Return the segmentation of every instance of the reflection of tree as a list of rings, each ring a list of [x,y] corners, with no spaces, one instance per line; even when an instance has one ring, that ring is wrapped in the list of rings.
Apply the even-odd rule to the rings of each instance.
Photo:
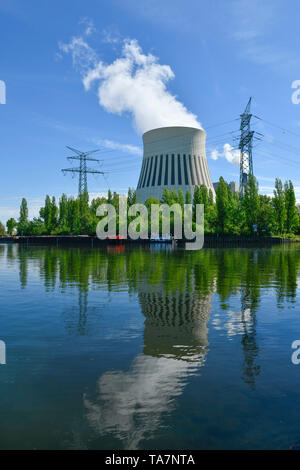
[[[256,335],[257,325],[257,314],[262,288],[273,289],[279,306],[285,301],[291,302],[295,301],[300,261],[300,251],[288,246],[268,249],[205,249],[198,252],[150,250],[143,246],[132,249],[126,246],[124,251],[91,248],[24,247],[20,245],[13,248],[7,245],[6,256],[9,263],[16,255],[19,265],[20,285],[25,288],[29,269],[37,269],[46,290],[76,291],[75,305],[65,310],[62,317],[70,334],[87,335],[93,319],[93,307],[88,304],[88,294],[91,286],[101,294],[104,290],[109,292],[128,291],[130,296],[137,296],[145,319],[143,353],[134,358],[129,371],[108,371],[98,379],[97,398],[85,397],[84,402],[89,422],[100,435],[111,433],[123,443],[126,448],[137,448],[142,440],[150,437],[160,424],[163,414],[170,412],[175,405],[175,398],[181,394],[190,376],[198,372],[205,363],[208,347],[208,324],[212,293],[217,292],[227,323],[223,328],[228,330],[228,335],[240,334],[243,358],[242,380],[254,388],[256,377],[260,374],[259,351]],[[232,314],[228,306],[231,294],[241,296],[241,308]]]
[[[65,325],[68,332],[74,335],[79,335],[83,336],[87,334],[87,330],[88,314],[90,313],[90,309],[88,307],[88,290],[78,290],[78,305],[71,308],[67,309],[63,312],[63,316]]]
[[[25,288],[27,284],[28,272],[28,255],[27,248],[22,246],[21,246],[18,253],[19,257],[19,276],[21,288]]]
[[[7,246],[6,256],[8,264],[8,265],[13,263],[14,261],[15,263],[16,255],[16,251],[17,247],[16,245],[12,243],[8,243]]]
[[[0,257],[1,259],[4,255],[6,246],[0,242]],[[8,244],[8,246],[7,249],[9,246]]]

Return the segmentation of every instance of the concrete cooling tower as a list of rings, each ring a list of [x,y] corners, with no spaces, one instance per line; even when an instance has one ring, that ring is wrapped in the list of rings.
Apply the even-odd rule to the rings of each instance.
[[[167,127],[155,129],[144,133],[143,138],[144,150],[142,166],[137,188],[137,197],[139,202],[144,202],[151,196],[161,199],[164,188],[178,191],[180,188],[184,194],[189,190],[193,195],[194,187],[203,184],[215,194],[208,167],[206,156],[206,132],[200,129],[189,127],[179,127]]]

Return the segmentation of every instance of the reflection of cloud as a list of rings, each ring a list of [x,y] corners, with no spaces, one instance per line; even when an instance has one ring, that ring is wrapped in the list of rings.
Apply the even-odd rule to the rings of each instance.
[[[93,402],[84,395],[84,404],[86,408],[88,421],[95,430],[101,435],[109,434],[111,433],[124,442],[124,449],[137,449],[139,442],[153,433],[159,426],[162,412],[171,411],[174,406],[174,398],[180,395],[186,383],[187,377],[196,372],[199,365],[166,357],[157,358],[141,355],[134,359],[131,369],[125,373],[121,371],[109,372],[102,375],[98,382],[98,402]]]
[[[245,324],[250,328],[252,319],[251,318],[251,313],[250,308],[246,308],[243,314],[243,321],[241,321],[241,311],[228,311],[226,317],[222,317],[223,321],[222,322],[220,314],[215,314],[213,319],[212,324],[216,330],[225,331],[229,337],[239,335],[243,335],[245,331]]]
[[[172,411],[175,405],[174,398],[181,395],[189,377],[197,372],[199,368],[204,365],[207,352],[208,339],[207,338],[208,330],[206,326],[209,316],[211,299],[210,295],[202,297],[196,292],[166,291],[166,287],[162,285],[152,286],[144,284],[138,286],[139,294],[139,299],[145,320],[144,341],[144,355],[140,355],[135,358],[128,372],[117,371],[104,373],[98,380],[98,396],[95,402],[84,395],[84,405],[87,411],[87,417],[90,424],[100,435],[112,434],[123,442],[124,448],[129,449],[137,449],[142,440],[151,438],[152,434],[159,428],[163,413]]]

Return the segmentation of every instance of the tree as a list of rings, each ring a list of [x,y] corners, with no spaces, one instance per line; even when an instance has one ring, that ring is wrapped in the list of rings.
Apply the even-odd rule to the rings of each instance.
[[[72,197],[68,199],[68,225],[70,228],[70,234],[72,234],[76,235],[80,233],[80,207],[79,200],[72,198]]]
[[[208,202],[211,207],[214,203],[214,200],[213,193],[212,189],[209,189],[208,196]]]
[[[228,185],[228,210],[227,212],[228,216],[227,220],[228,228],[228,232],[234,235],[238,235],[241,233],[244,222],[245,216],[244,210],[241,206],[239,197],[238,193],[232,194],[232,193]]]
[[[266,195],[259,195],[259,211],[257,221],[257,226],[259,235],[271,235],[276,229],[274,225],[274,211],[272,203],[272,199]]]
[[[135,189],[133,188],[129,188],[128,190],[127,203],[128,207],[137,203],[137,194]]]
[[[40,217],[43,219],[45,227],[46,233],[49,234],[51,233],[52,215],[52,207],[51,200],[49,196],[50,195],[46,195],[45,202],[45,204],[43,208],[41,208],[40,213]]]
[[[297,212],[296,201],[294,189],[292,182],[290,180],[285,183],[284,189],[285,203],[286,218],[285,223],[285,228],[287,233],[295,233],[299,226],[299,218]]]
[[[6,234],[5,227],[0,221],[0,236],[4,236]]]
[[[227,233],[228,214],[229,200],[229,195],[228,191],[227,184],[222,177],[220,177],[216,195],[217,223],[217,230],[221,233]]]
[[[178,202],[181,206],[183,210],[184,204],[184,194],[182,190],[180,189],[179,188],[178,195]]]
[[[14,230],[17,226],[17,221],[13,218],[11,218],[7,220],[6,224],[7,228],[7,233],[8,231],[9,235],[13,235],[14,231]]]
[[[107,203],[110,204],[112,203],[112,194],[110,189],[108,189]]]
[[[212,211],[208,211],[209,205],[209,198],[208,191],[206,186],[202,184],[203,185],[197,186],[196,186],[194,190],[193,201],[193,218],[195,222],[196,212],[196,204],[200,205],[200,204],[204,206],[204,228],[205,232],[209,232],[209,218],[208,213]]]
[[[68,200],[66,194],[62,194],[62,195],[59,201],[59,218],[58,222],[59,228],[60,233],[65,234],[67,234],[69,230],[68,221]]]
[[[21,202],[20,211],[20,213],[18,225],[18,233],[22,234],[20,235],[26,234],[28,227],[28,208],[27,201],[24,197]]]
[[[257,223],[259,211],[259,203],[258,188],[258,184],[254,176],[250,174],[246,185],[245,192],[242,203],[245,214],[245,224],[247,233],[252,234],[255,232],[254,227]]]
[[[53,195],[51,202],[51,210],[50,229],[50,233],[54,232],[56,230],[58,221],[58,208],[56,204],[56,200],[54,196]]]
[[[273,205],[275,212],[275,216],[276,226],[277,232],[281,234],[284,233],[286,225],[286,213],[285,196],[283,188],[282,181],[278,178],[276,178],[275,183],[275,188],[274,192]]]
[[[186,191],[185,196],[185,204],[191,204],[192,202],[192,197],[190,191]]]

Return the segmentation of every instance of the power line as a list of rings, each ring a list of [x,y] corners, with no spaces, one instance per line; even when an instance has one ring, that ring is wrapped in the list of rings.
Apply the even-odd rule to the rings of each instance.
[[[266,123],[270,125],[283,131],[284,132],[291,133],[289,134],[293,135],[297,137],[300,137],[300,134],[298,134],[294,132],[284,128],[265,119],[259,117],[255,115],[253,117]]]
[[[64,174],[67,172],[75,173],[79,173],[79,179],[78,194],[79,196],[85,192],[87,192],[87,174],[105,174],[101,171],[97,170],[87,167],[87,161],[101,162],[99,160],[88,156],[93,153],[98,152],[98,149],[86,152],[82,152],[74,148],[67,146],[68,149],[74,152],[77,156],[66,157],[70,160],[79,160],[79,168],[66,168],[61,170]]]

